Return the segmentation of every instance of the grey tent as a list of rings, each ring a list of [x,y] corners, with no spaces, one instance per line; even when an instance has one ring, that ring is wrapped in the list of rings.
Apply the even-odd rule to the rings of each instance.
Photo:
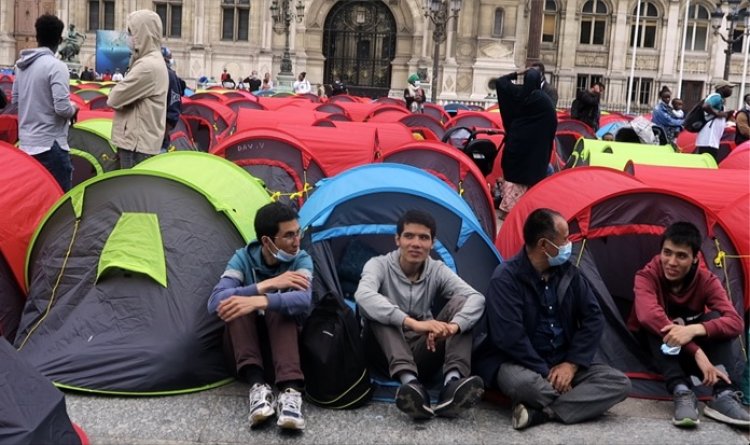
[[[40,225],[32,241],[27,268],[29,293],[15,342],[22,356],[59,386],[106,393],[131,394],[167,394],[205,389],[229,381],[221,349],[222,322],[206,310],[207,298],[231,255],[254,236],[251,222],[257,209],[271,200],[258,181],[233,164],[214,156],[196,152],[178,152],[155,157],[135,168],[106,174],[82,183],[62,198]]]
[[[68,416],[63,394],[57,389],[43,376],[21,357],[19,353],[4,339],[0,338],[0,444],[41,444],[60,445],[89,443],[82,430],[75,428]]]

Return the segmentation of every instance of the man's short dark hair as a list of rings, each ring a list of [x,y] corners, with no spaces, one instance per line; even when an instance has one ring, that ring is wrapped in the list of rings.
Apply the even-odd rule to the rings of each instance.
[[[431,238],[435,239],[436,229],[436,223],[434,218],[427,212],[419,210],[408,210],[400,217],[397,223],[397,234],[400,236],[403,232],[405,224],[419,224],[428,227],[430,231]]]
[[[62,33],[64,29],[64,24],[57,16],[50,14],[45,14],[37,18],[35,24],[37,44],[41,47],[56,48],[61,43],[62,37]]]
[[[665,241],[669,240],[676,245],[687,246],[691,248],[694,256],[696,256],[700,250],[701,242],[701,235],[699,230],[693,223],[681,221],[671,224],[665,231],[662,237],[661,244],[663,248]]]
[[[531,63],[531,67],[538,68],[542,74],[545,74],[546,73],[545,66],[542,62],[538,61]]]
[[[279,224],[289,221],[297,220],[299,217],[296,211],[291,207],[285,204],[278,202],[273,202],[262,207],[257,211],[254,222],[254,226],[256,234],[256,239],[260,240],[263,236],[274,237],[277,233],[279,229]]]
[[[599,81],[597,81],[592,84],[592,87],[597,85],[602,89],[606,89],[605,85],[601,82]]]
[[[527,218],[523,227],[523,235],[525,245],[530,248],[534,246],[541,238],[552,239],[556,236],[555,221],[555,217],[563,217],[560,213],[554,210],[546,208],[540,208],[533,211]]]

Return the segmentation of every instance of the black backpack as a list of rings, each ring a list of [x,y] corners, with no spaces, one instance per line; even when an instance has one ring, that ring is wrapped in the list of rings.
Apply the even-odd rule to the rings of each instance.
[[[691,109],[685,117],[683,121],[683,126],[685,130],[692,133],[696,133],[700,131],[707,123],[703,109],[704,101],[706,100],[701,100]]]
[[[346,409],[359,407],[367,403],[372,398],[372,388],[360,334],[360,328],[354,313],[338,295],[330,292],[321,298],[305,322],[301,335],[300,348],[301,365],[305,379],[306,399],[317,406],[334,409]]]

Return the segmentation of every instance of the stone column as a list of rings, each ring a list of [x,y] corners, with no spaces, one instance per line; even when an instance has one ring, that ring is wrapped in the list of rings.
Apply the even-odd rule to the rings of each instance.
[[[526,65],[528,65],[532,62],[540,60],[540,50],[542,31],[544,0],[529,0],[529,5],[530,9],[529,14],[529,31],[526,58]]]

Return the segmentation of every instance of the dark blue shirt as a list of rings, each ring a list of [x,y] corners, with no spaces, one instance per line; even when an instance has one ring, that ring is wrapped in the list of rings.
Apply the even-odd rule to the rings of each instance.
[[[547,363],[550,367],[564,361],[566,351],[564,347],[565,345],[565,337],[563,327],[559,317],[556,288],[547,282],[542,280],[541,284],[545,288],[539,299],[540,308],[539,311],[539,318],[534,332],[530,339],[532,345],[537,352]]]

